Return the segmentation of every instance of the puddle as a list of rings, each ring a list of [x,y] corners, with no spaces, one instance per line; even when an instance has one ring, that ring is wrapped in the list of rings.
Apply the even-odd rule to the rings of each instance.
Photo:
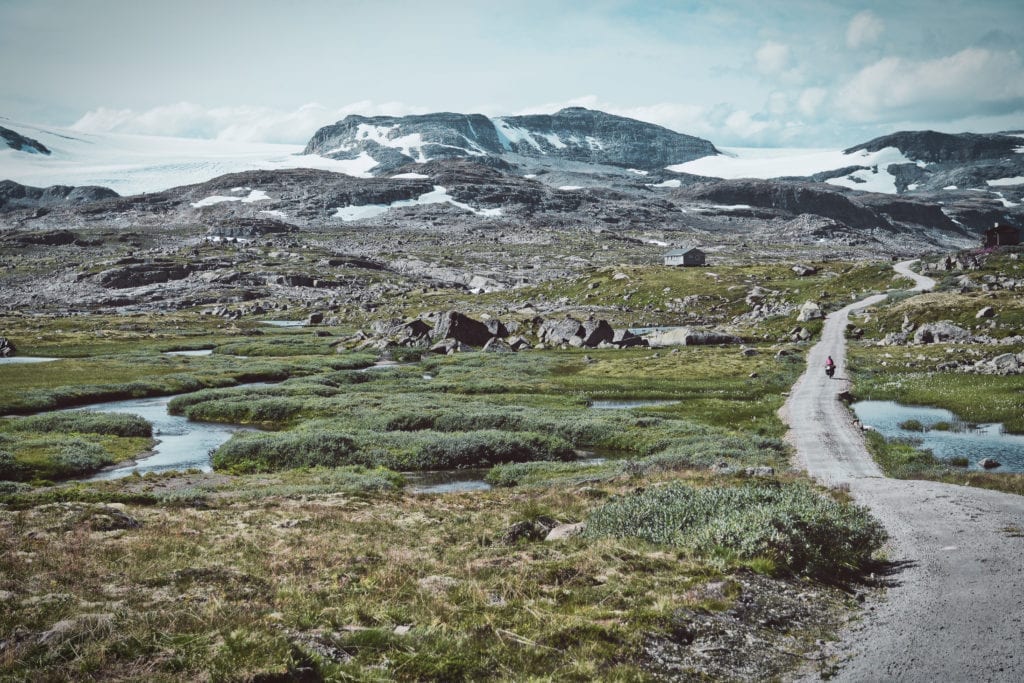
[[[182,356],[208,356],[213,353],[213,349],[202,349],[200,350],[192,350],[172,351],[164,352],[163,355]]]
[[[258,323],[279,327],[301,327],[305,326],[305,321],[301,320],[262,320]]]
[[[11,357],[0,358],[0,365],[9,364],[18,364],[37,363],[50,362],[60,360],[60,358],[22,356],[15,356]]]
[[[642,407],[660,406],[678,404],[679,400],[595,400],[590,403],[589,407],[593,409],[616,409],[621,410]]]
[[[992,458],[1003,464],[991,472],[1024,472],[1024,435],[1004,433],[1001,423],[973,425],[966,422],[950,411],[938,408],[904,405],[890,401],[863,401],[851,405],[852,409],[863,424],[873,427],[887,438],[908,438],[921,440],[920,448],[931,450],[937,458],[947,460],[956,457],[968,458],[968,469],[981,470],[977,463],[984,458]],[[903,429],[899,425],[909,420],[918,420],[927,430],[920,432]],[[952,425],[952,431],[940,431],[932,428],[941,421]]]

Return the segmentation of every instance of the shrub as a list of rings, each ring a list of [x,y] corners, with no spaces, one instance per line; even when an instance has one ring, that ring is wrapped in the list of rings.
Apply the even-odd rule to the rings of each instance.
[[[902,429],[909,431],[921,432],[925,431],[925,427],[919,420],[913,419],[909,419],[898,424],[898,426]]]
[[[966,457],[958,456],[949,459],[949,465],[956,467],[967,467],[969,464],[969,459]]]
[[[825,578],[835,578],[865,568],[886,538],[883,528],[864,508],[827,498],[806,486],[757,483],[733,487],[717,487],[698,489],[677,484],[637,493],[608,503],[591,514],[586,533],[590,536],[633,537],[707,556],[727,552],[742,560],[766,557],[790,571]]]
[[[83,411],[67,411],[28,416],[20,419],[11,421],[7,428],[13,431],[24,432],[80,433],[111,435],[125,437],[152,437],[152,425],[142,417],[130,414]]]

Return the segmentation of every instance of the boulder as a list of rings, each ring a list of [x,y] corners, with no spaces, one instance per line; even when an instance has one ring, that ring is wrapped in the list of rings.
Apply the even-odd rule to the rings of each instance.
[[[995,316],[995,312],[994,308],[990,306],[986,306],[979,310],[976,314],[976,319],[991,318]]]
[[[392,327],[389,331],[391,335],[399,338],[417,341],[429,339],[432,329],[424,320],[417,319],[410,322],[397,325]]]
[[[324,317],[324,312],[314,312],[310,313],[305,322],[306,326],[317,325],[323,323]]]
[[[5,358],[13,356],[16,354],[16,347],[7,337],[0,337],[0,358]]]
[[[970,340],[972,336],[970,332],[948,321],[940,321],[935,323],[928,323],[920,326],[916,331],[913,338],[914,342],[922,344],[956,341],[966,341]]]
[[[559,524],[550,530],[544,540],[547,541],[556,541],[563,540],[577,536],[583,533],[587,527],[585,522],[570,524]]]
[[[595,321],[591,319],[583,323],[583,334],[581,336],[583,345],[589,347],[596,347],[603,342],[611,342],[615,335],[614,330],[606,320],[599,320]]]
[[[819,303],[812,301],[806,301],[801,307],[797,317],[797,321],[802,322],[824,318],[824,314],[821,309]]]
[[[528,350],[532,348],[529,342],[521,336],[516,336],[508,339],[507,341],[509,346],[513,351]]]
[[[500,320],[491,318],[483,322],[490,333],[495,337],[507,337],[511,332],[506,325],[501,322]]]
[[[650,346],[655,347],[673,346],[680,345],[686,346],[728,344],[738,344],[742,341],[739,337],[716,331],[697,331],[690,328],[683,327],[650,334],[647,339]]]
[[[640,336],[633,333],[627,329],[622,330],[615,330],[610,343],[620,348],[625,348],[648,345],[648,341]]]
[[[803,264],[797,264],[790,269],[799,276],[803,277],[817,274],[817,269],[811,266]]]
[[[997,468],[1001,466],[1000,462],[992,458],[985,458],[977,463],[980,468],[987,469],[992,469]]]
[[[509,344],[499,337],[493,337],[484,345],[482,350],[485,352],[506,353],[512,353],[514,350]]]
[[[481,347],[494,336],[485,324],[456,311],[448,311],[440,316],[438,322],[431,335],[431,339],[436,342],[446,339],[453,339],[463,344],[473,347]]]
[[[562,320],[545,320],[540,326],[538,333],[538,337],[540,341],[547,344],[556,345],[567,343],[574,337],[578,337],[582,338],[585,332],[581,321],[568,317]]]

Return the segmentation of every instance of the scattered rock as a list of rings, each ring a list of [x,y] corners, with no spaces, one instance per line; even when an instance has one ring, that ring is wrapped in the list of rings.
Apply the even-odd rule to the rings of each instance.
[[[1001,467],[1002,464],[998,461],[992,458],[985,458],[977,463],[980,468],[987,469],[992,469],[996,468]]]
[[[914,334],[913,341],[916,343],[923,344],[970,340],[972,336],[970,332],[956,325],[949,321],[941,321],[934,323],[928,323],[920,326]]]
[[[990,306],[986,306],[979,310],[976,314],[976,319],[991,318],[995,316],[995,312],[994,308]]]
[[[799,276],[803,277],[817,274],[817,269],[811,266],[803,264],[797,264],[790,269]]]
[[[436,342],[442,340],[451,339],[471,347],[482,347],[494,336],[485,324],[456,311],[448,311],[441,316],[431,335],[431,339]]]
[[[585,521],[571,524],[559,524],[550,530],[544,540],[547,541],[556,541],[563,540],[577,536],[583,533],[587,527]]]
[[[806,301],[801,307],[798,314],[797,321],[802,322],[824,318],[824,314],[821,309],[820,305],[816,302],[812,301]]]

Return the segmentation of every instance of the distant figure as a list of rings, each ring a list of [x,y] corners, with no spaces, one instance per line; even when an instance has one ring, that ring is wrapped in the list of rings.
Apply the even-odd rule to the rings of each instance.
[[[835,370],[835,364],[831,356],[828,356],[825,366],[826,373],[829,378],[833,377]]]

